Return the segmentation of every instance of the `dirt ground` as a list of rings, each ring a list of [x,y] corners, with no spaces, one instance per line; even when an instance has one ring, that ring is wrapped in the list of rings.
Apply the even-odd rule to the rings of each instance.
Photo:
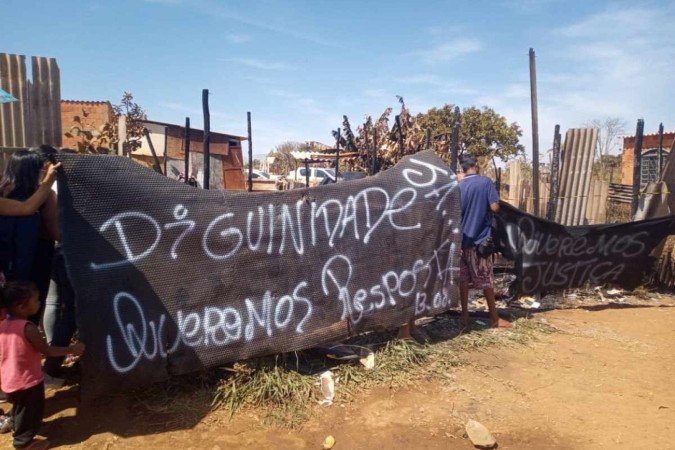
[[[406,388],[378,387],[348,402],[341,398],[337,383],[337,404],[319,410],[299,431],[263,425],[255,413],[238,414],[230,421],[225,411],[210,412],[209,397],[189,405],[203,404],[203,410],[194,411],[194,424],[167,414],[143,414],[124,396],[76,412],[77,391],[64,389],[48,394],[45,432],[57,448],[129,449],[134,448],[220,449],[242,448],[319,449],[327,434],[336,437],[335,449],[469,449],[474,448],[464,434],[464,425],[468,419],[475,419],[487,426],[497,439],[500,449],[596,449],[600,448],[663,449],[675,447],[675,298],[661,297],[658,301],[637,305],[601,305],[596,307],[556,310],[534,314],[561,331],[542,335],[539,340],[523,345],[491,346],[462,355],[467,363],[453,370],[447,380],[431,379]],[[0,437],[3,448],[10,448],[10,435]]]

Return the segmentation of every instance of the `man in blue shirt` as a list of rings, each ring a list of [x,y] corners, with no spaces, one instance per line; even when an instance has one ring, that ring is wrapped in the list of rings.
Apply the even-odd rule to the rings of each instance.
[[[511,323],[499,318],[496,308],[493,281],[493,260],[491,255],[485,257],[478,254],[477,248],[482,242],[491,237],[491,214],[499,212],[499,195],[492,182],[489,178],[479,174],[476,157],[470,154],[466,154],[462,158],[460,164],[465,177],[459,182],[462,219],[462,255],[460,261],[460,296],[462,311],[462,320],[464,324],[469,324],[468,303],[469,287],[483,289],[488,305],[492,327],[509,328]]]

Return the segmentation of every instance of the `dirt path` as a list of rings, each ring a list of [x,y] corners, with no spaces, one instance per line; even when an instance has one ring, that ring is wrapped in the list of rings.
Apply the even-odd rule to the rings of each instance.
[[[470,449],[474,447],[463,436],[463,426],[470,417],[488,426],[498,440],[500,449],[593,449],[602,448],[657,449],[675,448],[675,302],[671,299],[666,307],[629,307],[591,311],[581,309],[552,311],[538,315],[560,330],[528,345],[496,346],[464,355],[468,364],[455,369],[448,380],[428,380],[404,389],[377,388],[351,402],[320,410],[302,429],[293,431],[263,426],[252,414],[241,414],[230,422],[224,412],[206,413],[208,399],[204,398],[205,410],[197,424],[179,423],[169,415],[140,416],[124,402],[98,406],[89,413],[74,417],[76,400],[73,392],[58,392],[45,430],[61,448],[178,448],[209,449],[244,448],[319,449],[325,436],[332,434],[336,440],[335,449]],[[3,437],[1,443],[8,447],[8,438]]]

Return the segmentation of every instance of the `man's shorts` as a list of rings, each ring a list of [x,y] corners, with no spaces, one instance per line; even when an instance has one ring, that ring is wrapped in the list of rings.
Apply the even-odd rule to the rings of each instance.
[[[494,279],[493,270],[493,260],[492,256],[486,257],[479,256],[477,252],[477,247],[462,248],[462,254],[460,260],[460,282],[464,282],[468,283],[470,287],[477,289],[482,289],[493,288]]]

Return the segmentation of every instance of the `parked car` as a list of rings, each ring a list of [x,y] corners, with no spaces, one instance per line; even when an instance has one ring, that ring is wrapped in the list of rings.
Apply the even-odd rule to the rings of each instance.
[[[311,167],[308,169],[304,167],[299,167],[295,170],[288,173],[287,179],[300,182],[306,182],[307,169],[309,171],[309,182],[322,182],[324,179],[329,178],[332,180],[335,180],[335,173],[334,169],[326,168],[317,168]]]
[[[252,179],[269,180],[274,180],[275,178],[271,175],[269,173],[254,169],[252,171]],[[246,179],[248,179],[248,169],[244,169],[244,174]]]

